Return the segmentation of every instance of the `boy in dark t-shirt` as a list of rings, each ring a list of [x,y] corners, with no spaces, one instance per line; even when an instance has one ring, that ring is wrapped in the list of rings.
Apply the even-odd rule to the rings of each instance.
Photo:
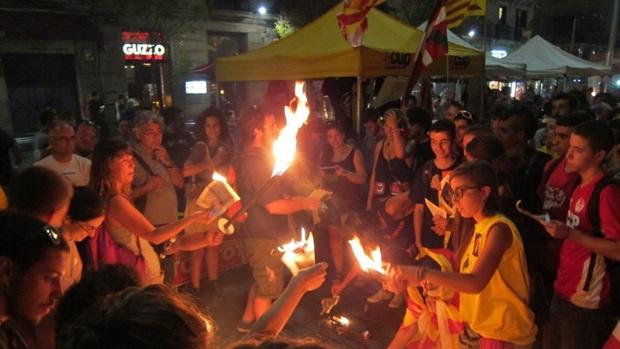
[[[443,238],[435,233],[431,229],[433,222],[431,212],[425,202],[425,198],[438,206],[451,206],[451,191],[445,178],[462,162],[462,158],[454,153],[455,129],[453,122],[447,119],[443,119],[436,122],[431,126],[429,131],[431,147],[436,159],[430,160],[417,171],[410,195],[414,205],[413,223],[415,244],[418,249],[425,248],[439,248],[444,247]]]

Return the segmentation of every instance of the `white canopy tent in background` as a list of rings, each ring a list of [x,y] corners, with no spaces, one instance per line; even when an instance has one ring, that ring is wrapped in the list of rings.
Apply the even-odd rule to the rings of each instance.
[[[594,63],[580,58],[569,53],[550,43],[538,35],[531,39],[511,54],[501,60],[502,63],[519,64],[524,64],[526,67],[526,73],[528,78],[538,78],[568,76],[588,76],[608,74],[610,70],[606,66]]]

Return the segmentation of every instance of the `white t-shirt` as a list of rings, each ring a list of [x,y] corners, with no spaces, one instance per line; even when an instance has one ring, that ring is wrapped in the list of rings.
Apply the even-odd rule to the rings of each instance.
[[[58,173],[69,181],[74,187],[81,186],[87,186],[89,182],[91,166],[91,161],[88,159],[78,155],[74,154],[71,160],[68,162],[63,163],[58,161],[51,155],[44,158],[35,163],[34,165],[48,168]]]

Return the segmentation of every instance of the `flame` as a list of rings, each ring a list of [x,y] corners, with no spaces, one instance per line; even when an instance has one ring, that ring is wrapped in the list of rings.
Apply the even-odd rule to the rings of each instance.
[[[307,98],[304,92],[304,82],[295,82],[296,109],[293,111],[290,106],[285,106],[286,125],[281,131],[278,137],[273,144],[273,153],[276,159],[271,177],[283,175],[294,160],[297,142],[296,136],[299,129],[307,120],[310,112]]]
[[[227,179],[226,177],[219,174],[218,172],[214,171],[212,177],[212,178],[214,181],[218,181],[222,182],[227,183]]]
[[[386,276],[387,272],[383,266],[380,248],[378,247],[371,251],[370,256],[366,254],[358,237],[354,236],[351,240],[348,241],[352,248],[354,254],[359,264],[361,269],[366,272],[370,270],[375,271]]]
[[[306,238],[306,231],[302,227],[301,232],[300,240],[291,239],[291,241],[277,248],[279,252],[283,253],[281,260],[289,269],[293,275],[296,275],[300,269],[314,265],[315,261],[314,240],[311,231]]]
[[[350,324],[350,320],[347,318],[343,316],[332,316],[332,318],[331,319],[338,324],[342,326],[348,327]]]

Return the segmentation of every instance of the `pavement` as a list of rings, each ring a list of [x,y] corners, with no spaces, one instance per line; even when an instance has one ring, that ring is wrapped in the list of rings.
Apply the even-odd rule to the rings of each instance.
[[[303,338],[314,339],[329,348],[340,349],[374,349],[385,348],[391,340],[401,321],[404,313],[404,305],[399,309],[391,309],[386,306],[389,301],[373,304],[367,304],[366,297],[378,290],[378,285],[368,280],[362,288],[351,285],[341,295],[340,303],[332,310],[334,315],[346,316],[350,321],[350,326],[345,329],[334,324],[320,315],[321,308],[320,304],[322,297],[329,297],[331,281],[327,280],[323,286],[317,290],[306,294],[284,329],[281,335],[293,338]],[[223,348],[228,344],[240,339],[242,335],[236,331],[236,325],[242,315],[247,293],[252,281],[250,269],[246,266],[242,266],[221,274],[219,282],[220,291],[217,296],[201,295],[199,300],[207,314],[213,318],[217,326],[214,347]],[[369,335],[365,339],[363,333],[368,330]]]

